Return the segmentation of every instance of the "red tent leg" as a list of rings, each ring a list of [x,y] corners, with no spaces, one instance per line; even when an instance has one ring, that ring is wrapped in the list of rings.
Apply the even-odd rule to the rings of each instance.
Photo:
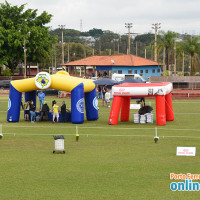
[[[111,109],[109,120],[108,124],[113,125],[117,125],[118,123],[118,122],[120,111],[121,106],[122,102],[122,97],[118,96],[114,96]]]
[[[166,120],[169,121],[173,121],[174,120],[174,116],[173,107],[171,93],[170,93],[166,95],[165,98],[166,113]]]
[[[121,114],[121,121],[129,121],[130,107],[130,99],[132,98],[128,97],[123,97],[122,101]]]
[[[157,125],[166,125],[166,120],[165,105],[165,96],[163,95],[159,95],[157,96],[156,97],[156,111]]]

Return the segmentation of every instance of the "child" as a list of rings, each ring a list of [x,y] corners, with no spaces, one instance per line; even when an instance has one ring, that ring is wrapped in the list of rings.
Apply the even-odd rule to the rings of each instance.
[[[52,109],[53,113],[53,124],[55,122],[55,118],[57,118],[57,124],[59,121],[59,105],[58,107],[57,102],[54,103],[56,104],[54,104]]]
[[[107,107],[110,107],[110,91],[108,90],[105,94],[105,100]]]
[[[25,102],[24,106],[25,116],[25,121],[28,121],[29,119],[29,111],[30,113],[29,109],[30,105],[29,107],[29,102],[27,102],[29,101]]]

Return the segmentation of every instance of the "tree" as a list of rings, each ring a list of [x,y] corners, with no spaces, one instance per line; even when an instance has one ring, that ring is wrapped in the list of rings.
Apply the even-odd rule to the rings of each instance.
[[[169,70],[170,56],[171,58],[171,65],[172,63],[172,57],[174,46],[174,38],[176,37],[176,33],[172,32],[173,31],[169,31],[165,33],[164,31],[163,34],[162,40],[163,40],[162,44],[166,51],[166,64],[167,70]]]
[[[96,37],[94,36],[99,36],[103,35],[103,31],[100,29],[92,28],[94,29],[92,29],[87,32],[91,35],[90,36]]]
[[[50,27],[45,27],[45,24],[49,23],[51,19],[52,15],[51,15],[44,11],[41,15],[37,16],[37,10],[29,9],[25,10],[25,4],[19,6],[11,6],[6,0],[4,5],[2,2],[0,5],[0,65],[3,64],[10,68],[13,73],[18,64],[24,60],[24,51],[26,51],[27,57],[27,61],[30,63],[39,63],[45,60],[43,58],[48,58],[51,46],[54,41],[55,43],[55,37],[50,36],[48,32]],[[26,49],[22,48],[26,45]]]
[[[200,54],[200,47],[198,41],[199,43],[199,38],[197,37],[192,38],[190,37],[186,37],[186,42],[184,44],[184,48],[185,52],[191,56],[190,65],[190,76],[193,75],[195,75],[196,71],[196,66],[197,56],[199,52]]]

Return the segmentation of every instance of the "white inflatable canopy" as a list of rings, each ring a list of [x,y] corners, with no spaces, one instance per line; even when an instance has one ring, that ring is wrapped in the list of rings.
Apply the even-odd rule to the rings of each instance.
[[[162,95],[166,95],[170,93],[173,89],[172,83],[168,82],[163,82],[165,83],[126,83],[118,85],[112,87],[112,95],[115,96],[149,96]]]

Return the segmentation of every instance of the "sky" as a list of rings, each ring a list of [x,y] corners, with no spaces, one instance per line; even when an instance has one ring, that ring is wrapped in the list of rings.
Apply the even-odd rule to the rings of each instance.
[[[6,0],[12,5],[18,5],[27,4],[25,8],[37,9],[40,15],[44,10],[53,15],[51,23],[47,25],[52,27],[52,29],[58,28],[58,25],[65,25],[65,28],[87,31],[94,28],[98,28],[104,30],[110,30],[121,35],[127,33],[127,29],[125,27],[125,23],[133,23],[133,27],[131,28],[131,32],[141,34],[151,32],[153,32],[152,25],[154,23],[161,23],[161,30],[167,31],[169,30],[181,33],[185,33],[197,35],[200,35],[200,11],[199,13],[200,4],[200,0],[114,0],[44,0]],[[5,2],[4,0],[0,0],[1,4]],[[82,26],[80,25],[82,20]]]

